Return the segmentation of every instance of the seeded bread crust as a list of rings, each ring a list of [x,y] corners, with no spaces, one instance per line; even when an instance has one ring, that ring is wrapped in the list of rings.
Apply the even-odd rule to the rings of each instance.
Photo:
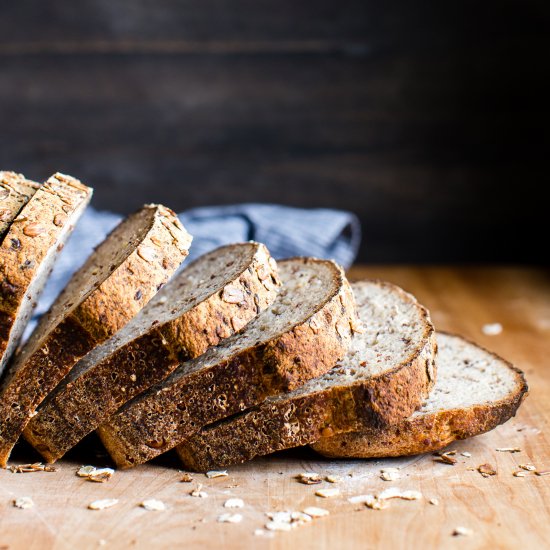
[[[191,238],[172,211],[161,205],[147,205],[121,223],[96,249],[60,295],[48,313],[44,315],[37,328],[10,366],[0,387],[0,464],[4,466],[19,436],[43,399],[52,391],[78,360],[121,328],[156,294],[158,288],[166,283],[188,254]],[[122,246],[126,257],[120,257]]]
[[[9,228],[14,219],[40,186],[39,184],[30,180],[26,179],[23,175],[7,171],[0,171],[0,242],[2,241],[6,232]]]
[[[92,196],[92,189],[72,177],[57,173],[39,187],[14,220],[0,245],[0,375],[17,345],[27,322],[52,268],[55,258],[69,236]]]
[[[24,430],[24,438],[39,451],[49,463],[57,460],[86,435],[94,430],[127,401],[163,379],[182,361],[201,355],[209,347],[215,345],[241,328],[253,317],[275,299],[280,285],[276,264],[265,247],[258,243],[244,243],[222,247],[196,260],[191,266],[206,265],[210,259],[224,254],[229,257],[246,252],[251,257],[245,268],[222,288],[218,288],[195,306],[167,323],[153,322],[140,331],[139,335],[110,352],[104,359],[96,363],[94,355],[100,352],[99,347],[81,362],[46,400]],[[171,308],[169,292],[178,283],[179,275],[168,284],[149,306]],[[134,324],[140,321],[135,317]],[[104,344],[110,346],[111,340]]]
[[[358,289],[362,284],[388,288],[404,302],[412,303],[422,320],[423,333],[417,346],[411,350],[409,356],[401,363],[379,375],[360,379],[348,384],[335,385],[301,394],[269,400],[260,406],[203,429],[177,447],[178,454],[186,468],[197,471],[205,471],[247,461],[273,452],[315,442],[320,436],[348,432],[361,426],[388,426],[410,415],[421,403],[433,385],[435,377],[434,360],[437,350],[434,330],[427,310],[417,302],[415,298],[395,285],[378,281],[352,283],[352,289]],[[362,318],[364,325],[369,322],[369,318]],[[362,338],[360,333],[354,338]],[[341,366],[346,366],[345,358]],[[360,318],[362,313],[359,305]]]
[[[492,359],[501,363],[503,369],[513,370],[516,380],[516,389],[505,398],[488,404],[438,411],[431,414],[417,414],[395,425],[382,429],[368,429],[320,439],[317,443],[311,445],[314,450],[327,457],[334,458],[363,458],[404,456],[436,451],[445,447],[454,441],[469,438],[486,432],[505,422],[515,415],[517,410],[527,395],[528,389],[526,381],[522,372],[494,353],[484,350]],[[461,337],[440,333],[440,346],[445,338],[454,338],[468,341]]]
[[[127,468],[140,464],[172,448],[207,424],[252,406],[264,400],[267,396],[294,388],[330,369],[347,351],[353,330],[358,330],[354,298],[343,271],[334,263],[321,260],[300,258],[279,263],[284,286],[303,265],[318,263],[330,268],[332,280],[324,282],[329,293],[322,303],[318,303],[306,319],[293,319],[287,330],[268,341],[259,341],[250,347],[239,347],[223,360],[223,350],[212,350],[210,357],[204,356],[192,364],[183,365],[166,380],[130,402],[98,429],[100,437],[118,467]],[[256,319],[256,326],[277,309],[280,315],[284,306],[289,312],[300,296],[286,296],[282,293],[269,310]],[[228,349],[243,335],[244,331],[225,343]]]

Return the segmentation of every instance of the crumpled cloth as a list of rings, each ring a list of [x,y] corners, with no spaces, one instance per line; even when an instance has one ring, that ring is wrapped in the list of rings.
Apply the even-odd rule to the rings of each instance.
[[[221,245],[252,240],[264,243],[276,259],[295,256],[310,256],[332,259],[346,268],[350,266],[356,257],[361,237],[360,223],[355,215],[349,212],[329,209],[301,209],[269,204],[243,204],[230,206],[194,208],[178,215],[193,239],[189,256],[183,265],[188,265],[189,261]],[[72,275],[84,262],[91,252],[120,221],[123,216],[110,212],[98,211],[90,207],[85,211],[57,261],[25,334],[30,333],[38,318],[46,311]]]

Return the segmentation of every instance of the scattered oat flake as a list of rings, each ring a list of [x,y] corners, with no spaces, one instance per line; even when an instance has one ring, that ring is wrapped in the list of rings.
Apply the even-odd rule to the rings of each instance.
[[[385,481],[394,481],[400,478],[400,474],[398,469],[396,468],[386,468],[381,470],[380,478]]]
[[[217,521],[221,523],[240,523],[244,517],[240,514],[236,513],[236,514],[227,513],[219,516],[218,515]]]
[[[485,463],[486,464],[479,465],[477,469],[480,474],[484,477],[488,477],[496,475],[497,473],[493,466],[489,464]]]
[[[163,501],[156,499],[146,499],[140,503],[140,506],[147,510],[148,511],[162,511],[166,510],[166,507]]]
[[[205,474],[207,478],[211,479],[213,478],[224,477],[228,476],[228,473],[225,469],[224,471],[220,471],[212,470],[213,471],[209,471]]]
[[[303,512],[313,518],[317,518],[322,517],[329,515],[329,511],[323,508],[315,507],[308,507],[303,510]]]
[[[521,449],[517,447],[512,447],[514,448],[496,448],[496,451],[499,452],[503,452],[516,453],[521,452]]]
[[[524,470],[529,471],[536,471],[536,466],[530,463],[526,463],[528,464],[520,464],[519,467]]]
[[[320,474],[312,472],[303,472],[305,473],[300,473],[297,477],[297,478],[299,482],[307,485],[318,484],[322,482],[322,478],[321,478]]]
[[[457,463],[457,459],[452,456],[456,454],[456,451],[449,451],[447,452],[437,453],[437,455],[435,459],[434,457],[434,461],[439,462],[450,465],[453,465]]]
[[[34,507],[34,503],[31,497],[25,496],[27,497],[20,497],[14,500],[13,502],[13,506],[20,509],[29,509],[33,507]]]
[[[502,325],[499,323],[487,323],[489,324],[484,324],[482,327],[482,332],[486,335],[494,336],[502,333],[503,329]]]
[[[326,481],[330,483],[338,483],[342,481],[342,479],[340,476],[332,475],[327,475],[325,478]]]
[[[543,476],[550,475],[550,470],[546,470],[540,471],[542,470],[536,470],[535,473],[538,476]]]
[[[470,529],[465,527],[459,526],[453,530],[452,536],[471,536],[474,532]]]
[[[439,499],[435,498],[431,498],[429,501],[430,504],[435,506],[439,505]]]
[[[190,492],[190,496],[200,498],[205,498],[209,496],[206,492],[202,491],[202,484],[199,484],[196,489],[195,489]]]
[[[45,465],[39,462],[38,463],[26,464],[15,466],[10,466],[9,468],[12,473],[28,473],[42,471],[49,472],[53,472],[58,471],[56,467],[49,465]]]
[[[226,508],[243,508],[244,506],[244,502],[242,499],[238,498],[232,498],[225,501],[224,506]]]
[[[97,469],[90,475],[86,478],[90,481],[93,482],[103,483],[111,479],[114,474],[114,470],[110,468],[104,468],[102,469]]]
[[[86,466],[82,466],[77,470],[76,475],[80,477],[88,477],[93,474],[96,470],[97,469],[93,466],[89,465],[84,465]]]
[[[180,479],[180,482],[188,483],[193,481],[193,477],[188,473],[183,473]]]
[[[336,488],[328,488],[326,489],[320,489],[315,492],[315,495],[324,498],[332,498],[340,495],[340,490]]]
[[[472,456],[470,452],[465,451],[461,453],[461,455],[467,458],[470,458]]]
[[[114,506],[119,502],[118,499],[102,499],[91,502],[87,507],[91,510],[101,510],[113,507]]]
[[[526,475],[527,475],[525,471],[520,470],[518,471],[513,472],[513,476],[518,477],[526,477]]]

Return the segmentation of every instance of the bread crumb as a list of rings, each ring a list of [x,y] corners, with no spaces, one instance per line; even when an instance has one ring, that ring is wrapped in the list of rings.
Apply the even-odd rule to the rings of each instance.
[[[296,476],[298,480],[300,483],[308,485],[317,484],[321,483],[322,481],[320,474],[312,472],[304,472]]]
[[[430,504],[435,506],[439,505],[439,500],[436,498],[431,498],[429,501]]]
[[[197,488],[193,490],[190,492],[190,496],[200,498],[207,498],[208,496],[207,492],[202,491],[202,484],[198,484]]]
[[[489,464],[485,463],[486,464],[479,465],[477,469],[480,474],[484,477],[488,477],[493,476],[497,474],[497,472],[494,467]]]
[[[327,475],[325,478],[326,481],[330,483],[338,483],[342,481],[342,478],[338,476],[334,475]]]
[[[109,508],[114,506],[119,502],[118,499],[102,499],[91,502],[87,507],[91,510],[101,510]]]
[[[491,323],[487,324],[482,325],[482,332],[486,335],[494,336],[502,333],[503,329],[502,325],[499,323]]]
[[[212,470],[213,471],[209,471],[205,474],[207,478],[211,479],[213,478],[224,477],[228,476],[228,473],[225,469],[224,471],[220,471]]]
[[[315,495],[324,498],[332,498],[340,495],[340,490],[336,488],[329,488],[327,489],[320,489],[315,492]]]
[[[242,521],[243,517],[242,515],[237,513],[235,514],[226,513],[219,516],[218,515],[217,521],[221,523],[239,523]]]
[[[307,507],[302,511],[306,514],[312,517],[312,518],[316,518],[323,517],[329,515],[329,511],[325,509],[317,507]]]
[[[459,526],[453,530],[452,536],[471,536],[474,532],[470,529],[465,527]]]
[[[530,463],[526,463],[528,464],[520,464],[519,467],[524,470],[529,471],[536,471],[536,466]]]
[[[232,498],[225,501],[224,506],[226,508],[243,508],[244,506],[244,502],[242,499],[238,498]]]
[[[183,473],[180,479],[180,482],[188,483],[193,481],[193,477],[188,473]]]
[[[56,472],[57,468],[53,466],[49,465],[45,465],[39,462],[36,463],[19,465],[17,466],[10,466],[9,469],[12,473],[29,473],[41,471],[50,472]]]
[[[166,510],[166,508],[165,504],[161,500],[153,499],[148,499],[141,502],[140,506],[149,511],[162,511]]]
[[[396,468],[386,468],[381,470],[380,478],[385,481],[394,481],[400,478],[400,474],[398,469]]]
[[[24,497],[20,497],[14,500],[13,501],[13,506],[20,509],[29,509],[34,507],[34,503],[31,497],[26,496]]]

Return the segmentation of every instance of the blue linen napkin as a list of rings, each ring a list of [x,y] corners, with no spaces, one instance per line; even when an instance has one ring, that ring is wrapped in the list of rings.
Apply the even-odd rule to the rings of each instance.
[[[360,223],[355,215],[349,212],[327,209],[301,209],[269,204],[242,204],[230,206],[197,208],[183,212],[179,216],[186,229],[193,237],[189,258],[185,261],[184,266],[193,259],[221,245],[252,240],[264,243],[276,259],[295,256],[311,256],[332,259],[346,268],[350,266],[356,256],[361,237]],[[83,263],[92,251],[119,222],[123,216],[117,214],[88,208],[83,215],[57,261],[25,334],[29,334],[38,319],[49,307],[71,276]]]

